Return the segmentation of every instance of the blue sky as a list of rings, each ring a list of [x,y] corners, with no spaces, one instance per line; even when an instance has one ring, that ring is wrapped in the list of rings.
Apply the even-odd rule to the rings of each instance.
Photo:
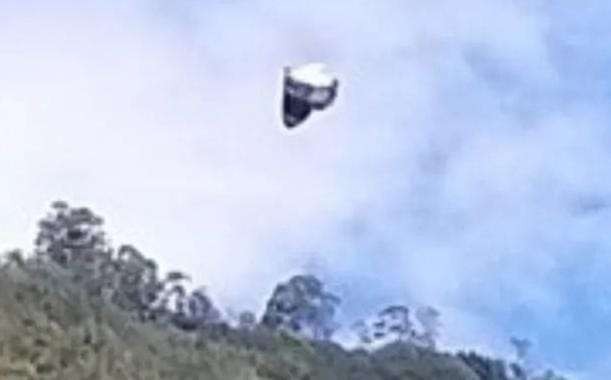
[[[6,248],[31,246],[36,220],[56,198],[91,207],[106,218],[113,241],[133,243],[165,267],[186,270],[223,305],[260,310],[276,282],[302,270],[314,271],[344,298],[343,318],[359,318],[389,302],[436,305],[443,313],[443,343],[448,347],[469,347],[508,356],[510,335],[531,337],[538,361],[573,373],[576,379],[602,379],[611,374],[611,340],[605,337],[611,318],[611,290],[606,281],[611,273],[611,180],[609,90],[611,83],[609,5],[601,1],[570,2],[522,1],[311,1],[300,3],[269,1],[167,1],[0,2],[0,125],[4,134],[0,140],[0,209],[6,216],[0,239]],[[279,83],[282,66],[321,60],[340,76],[340,94],[332,110],[314,115],[300,134],[282,134],[279,115]]]

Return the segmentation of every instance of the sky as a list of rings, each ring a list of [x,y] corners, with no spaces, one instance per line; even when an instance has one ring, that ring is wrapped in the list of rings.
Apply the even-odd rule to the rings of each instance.
[[[611,342],[606,331],[611,322],[611,234],[611,114],[607,106],[611,95],[610,6],[605,1],[479,0],[453,1],[212,1],[1,1],[0,9],[0,210],[4,216],[0,249],[31,248],[37,220],[46,213],[52,200],[64,199],[74,206],[88,206],[103,217],[113,244],[132,243],[164,268],[183,270],[206,287],[219,306],[260,311],[275,285],[296,273],[313,272],[343,299],[341,317],[346,321],[368,316],[388,304],[433,305],[442,312],[442,344],[449,349],[472,348],[498,355],[511,355],[510,336],[530,337],[538,362],[585,380],[608,378],[611,372]],[[340,78],[339,94],[333,108],[313,114],[298,134],[284,133],[279,115],[282,67],[322,61]]]

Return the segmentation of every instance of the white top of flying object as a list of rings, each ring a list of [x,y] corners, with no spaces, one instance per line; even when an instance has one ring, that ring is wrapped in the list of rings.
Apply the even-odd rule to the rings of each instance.
[[[309,63],[290,70],[291,77],[298,81],[306,83],[316,87],[327,87],[332,85],[335,78],[326,71],[326,65],[322,63]]]

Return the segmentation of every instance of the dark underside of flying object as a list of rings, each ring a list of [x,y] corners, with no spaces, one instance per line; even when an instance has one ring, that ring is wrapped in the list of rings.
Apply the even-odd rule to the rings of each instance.
[[[283,94],[282,104],[283,120],[285,127],[291,129],[301,124],[310,116],[313,111],[320,111],[330,106],[333,102],[337,94],[338,80],[334,78],[328,78],[328,80],[310,80],[305,76],[293,75],[293,69],[287,67],[284,71]],[[301,72],[306,72],[307,68]]]

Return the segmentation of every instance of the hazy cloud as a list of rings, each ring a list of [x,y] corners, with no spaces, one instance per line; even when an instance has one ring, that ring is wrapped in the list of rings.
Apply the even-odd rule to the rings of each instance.
[[[609,294],[603,290],[609,273],[611,165],[607,106],[609,57],[603,56],[602,36],[608,34],[602,3],[576,9],[557,3],[468,0],[431,2],[389,1],[280,3],[276,1],[183,3],[153,2],[94,2],[82,3],[6,2],[0,5],[0,153],[0,170],[3,180],[0,207],[9,221],[0,232],[5,247],[30,245],[36,220],[54,198],[90,206],[105,217],[114,240],[133,243],[166,267],[187,270],[222,303],[258,309],[277,281],[302,269],[314,270],[345,296],[344,317],[359,316],[388,302],[429,303],[441,309],[446,344],[507,353],[509,336],[517,332],[536,341],[543,360],[581,373],[610,355],[610,344],[596,338],[609,322]],[[281,69],[285,64],[322,61],[339,74],[341,89],[333,111],[312,116],[303,132],[291,137],[281,133],[278,102]]]

